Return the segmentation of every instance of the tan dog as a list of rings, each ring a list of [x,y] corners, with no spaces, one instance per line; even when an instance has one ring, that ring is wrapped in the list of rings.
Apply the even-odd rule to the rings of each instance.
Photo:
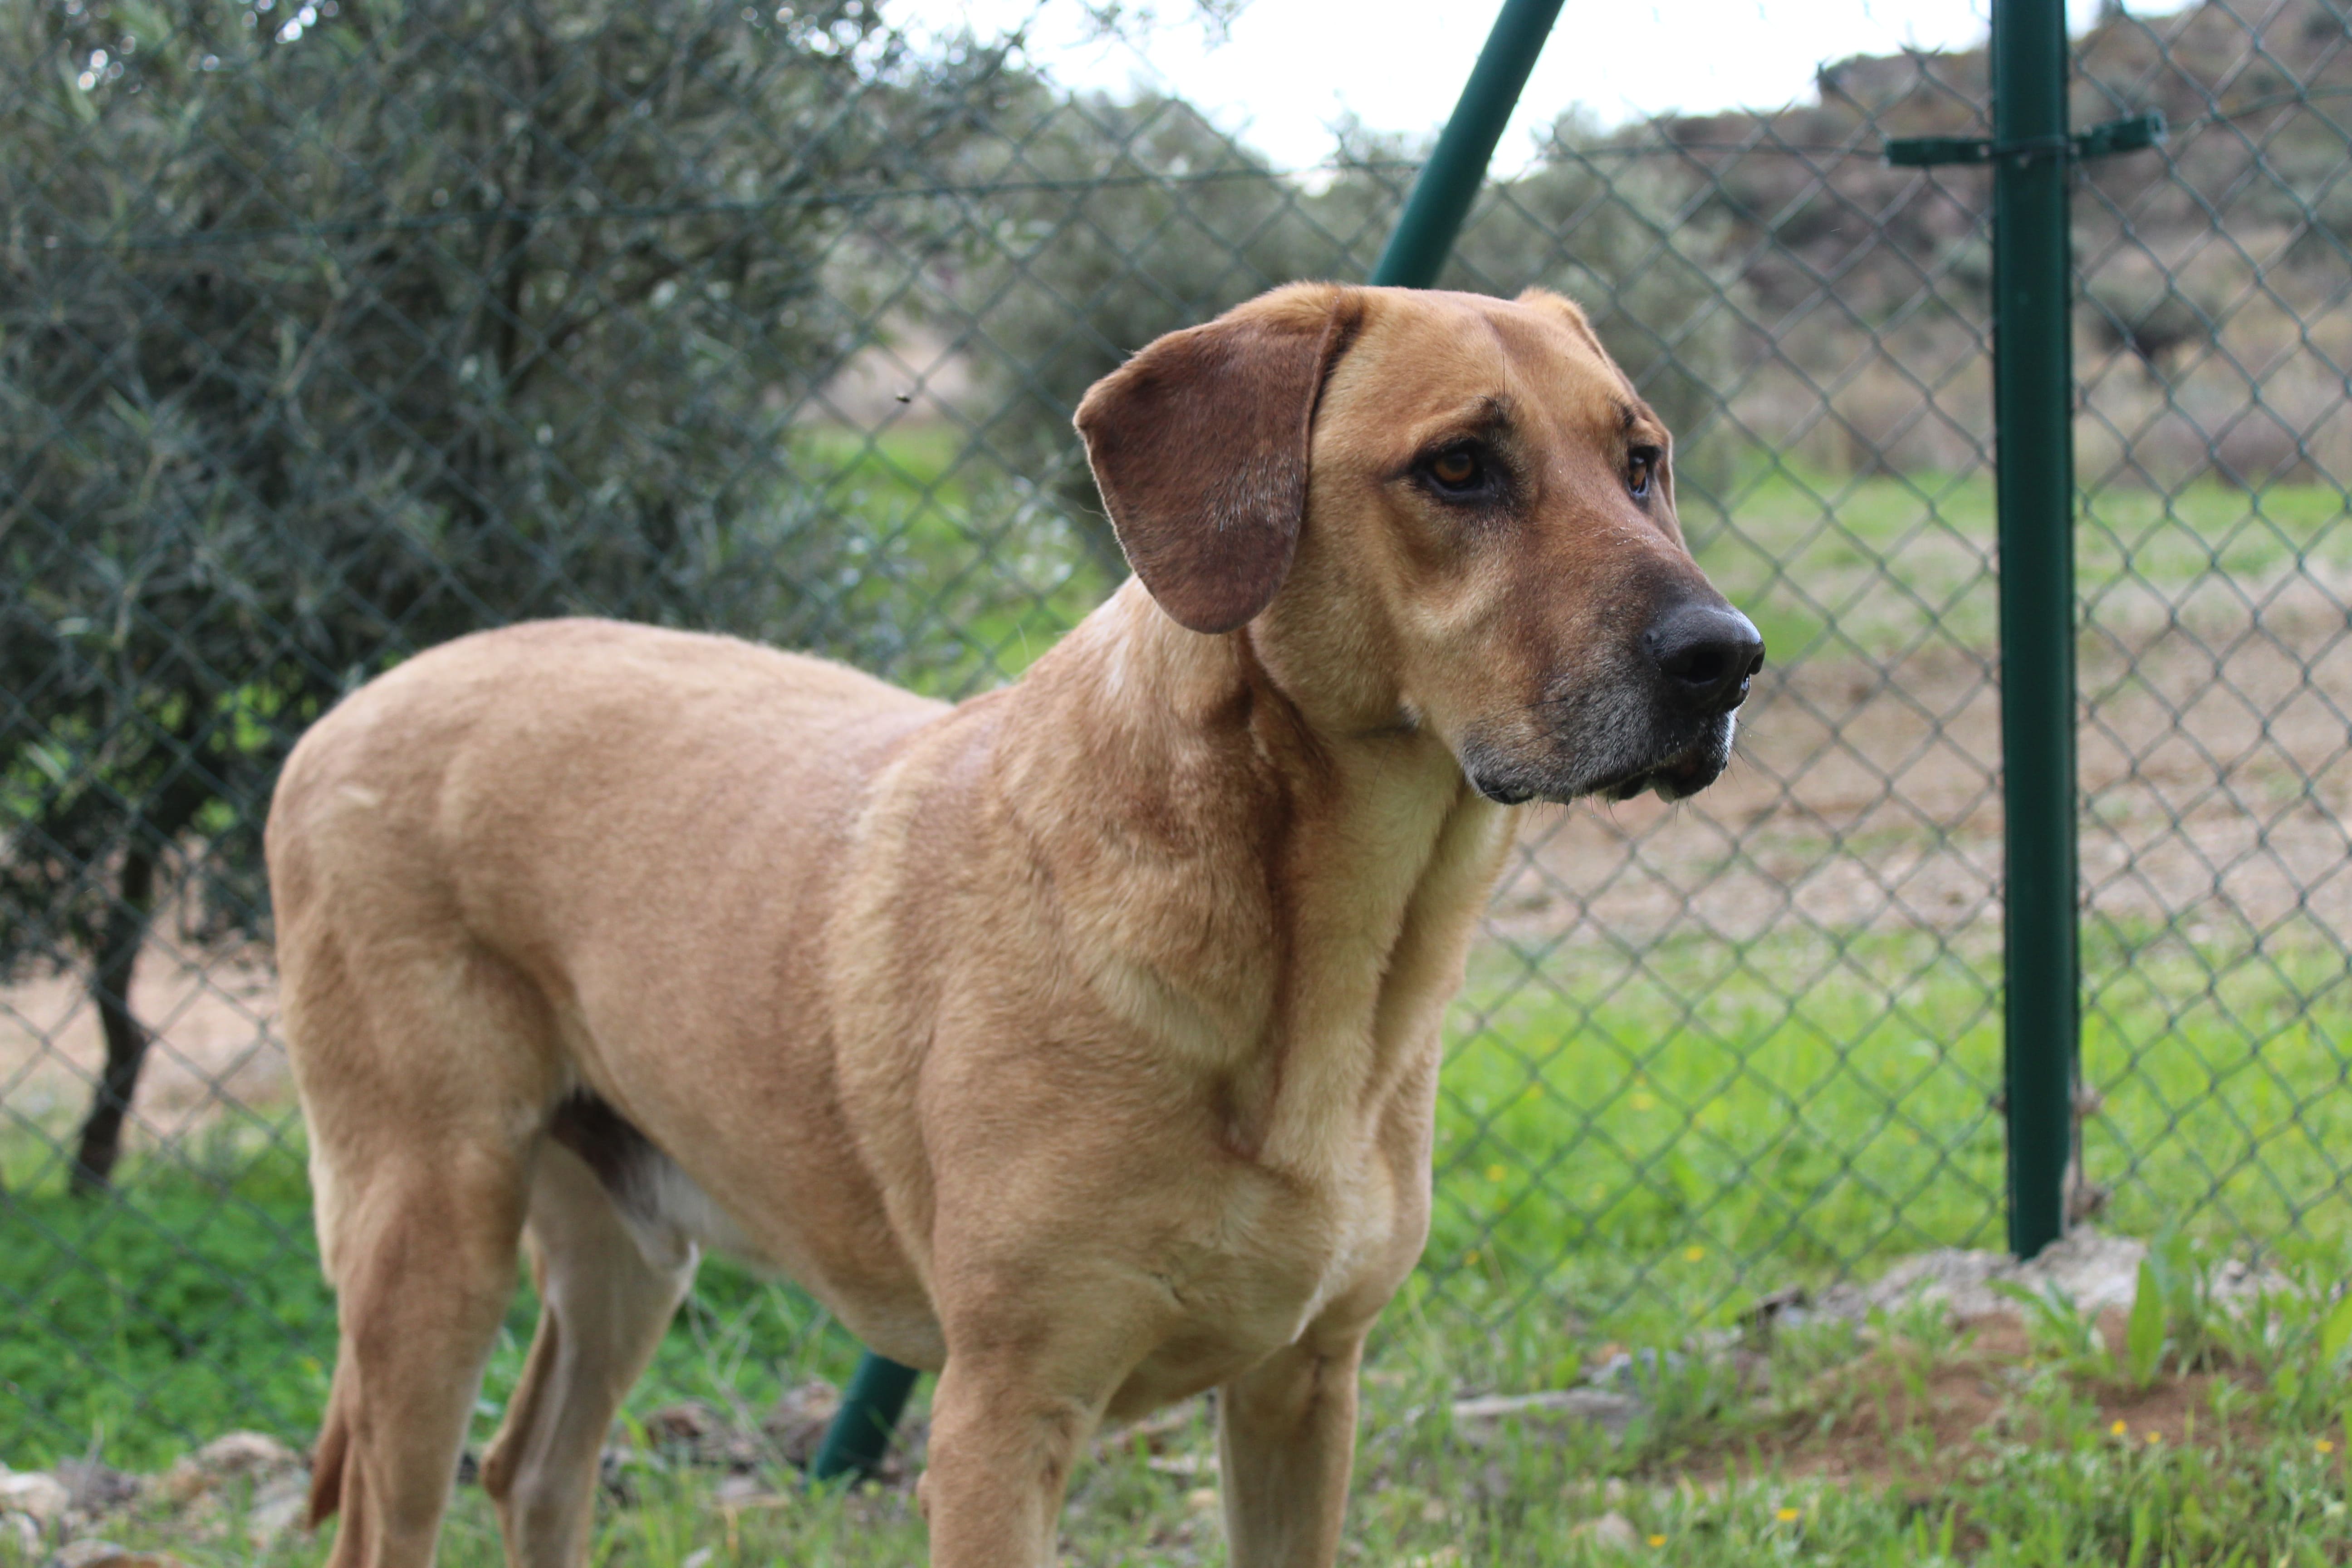
[[[583,1561],[599,1445],[709,1246],[784,1270],[884,1355],[939,1371],[924,1498],[939,1568],[1039,1568],[1052,1560],[1063,1489],[1097,1423],[1218,1388],[1224,1507],[1238,1568],[1331,1563],[1351,1458],[1360,1348],[1424,1243],[1441,1021],[1520,800],[1696,791],[1719,773],[1761,641],[1706,584],[1680,542],[1664,430],[1567,301],[1295,285],[1152,344],[1091,391],[1077,417],[1134,581],[1009,687],[948,709],[834,665],[721,639],[594,622],[544,622],[466,638],[409,661],[343,703],[296,748],[268,829],[288,1028],[307,1116],[324,1266],[340,1297],[340,1352],[317,1459],[313,1516],[342,1511],[336,1563],[425,1563],[523,1237],[544,1305],[524,1373],[482,1470],[515,1563],[551,1568]]]

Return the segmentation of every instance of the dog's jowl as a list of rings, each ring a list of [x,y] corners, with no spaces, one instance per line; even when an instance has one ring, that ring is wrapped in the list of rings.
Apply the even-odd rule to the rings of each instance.
[[[1339,1541],[1364,1335],[1423,1247],[1441,1018],[1521,802],[1694,793],[1721,771],[1762,643],[1693,565],[1676,526],[1670,437],[1566,300],[1293,285],[1151,344],[1091,390],[1076,419],[1134,577],[1011,687],[947,708],[833,664],[722,639],[586,620],[530,624],[452,642],[371,683],[316,726],[287,765],[268,830],[287,1016],[341,1340],[315,1473],[314,1515],[339,1513],[338,1564],[428,1561],[485,1358],[525,1258],[544,1306],[525,1371],[481,1472],[518,1564],[583,1563],[600,1444],[709,1247],[789,1274],[882,1354],[939,1373],[924,1497],[940,1568],[1043,1568],[1070,1468],[1100,1422],[1218,1388],[1225,1518],[1240,1568],[1330,1563]]]

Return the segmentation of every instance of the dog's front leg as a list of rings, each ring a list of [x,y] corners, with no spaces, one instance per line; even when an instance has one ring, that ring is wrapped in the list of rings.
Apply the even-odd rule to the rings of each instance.
[[[953,1347],[934,1394],[927,1466],[920,1490],[929,1527],[931,1568],[1050,1568],[1055,1560],[1058,1518],[1071,1472],[1098,1423],[1101,1401],[1055,1391],[1055,1380],[1035,1358],[1024,1355],[959,1356]]]
[[[1232,1568],[1328,1568],[1336,1557],[1355,1442],[1360,1337],[1337,1344],[1310,1338],[1276,1353],[1220,1389],[1220,1456]]]

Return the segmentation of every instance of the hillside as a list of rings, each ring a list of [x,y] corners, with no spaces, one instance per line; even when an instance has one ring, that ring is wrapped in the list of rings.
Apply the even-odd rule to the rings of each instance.
[[[2336,0],[2280,0],[2263,9],[2212,3],[2158,16],[2114,11],[2075,42],[2074,126],[2159,109],[2171,128],[2165,146],[2084,164],[2074,209],[2080,292],[2078,363],[2086,390],[2085,475],[2176,477],[2210,467],[2249,485],[2294,474],[2352,475],[2341,368],[2352,340],[2344,319],[2344,279],[2352,251],[2352,27]],[[1747,297],[1754,353],[1734,395],[1733,418],[1774,445],[1826,396],[1833,407],[1813,455],[1837,467],[1916,468],[1968,466],[1990,433],[1979,362],[1990,287],[1990,174],[1978,168],[1891,169],[1879,154],[1894,136],[1986,134],[1987,55],[1981,50],[1845,58],[1819,71],[1814,99],[1776,111],[1667,117],[1623,133],[1618,142],[1667,153],[1690,183],[1689,218],[1730,237],[1718,253]]]
[[[2219,3],[2154,17],[2116,12],[2078,40],[2072,113],[2076,128],[2152,109],[2163,111],[2173,131],[2166,148],[2088,163],[2076,215],[2086,255],[2128,231],[2147,240],[2228,228],[2252,258],[2343,261],[2306,221],[2314,212],[2339,242],[2352,215],[2346,117],[2352,114],[2352,29],[2331,0],[2287,0],[2252,18]],[[1757,256],[1748,277],[1766,300],[1790,303],[1830,277],[1894,300],[1916,291],[1918,272],[1978,231],[1990,178],[1977,170],[1917,171],[1885,167],[1877,153],[1893,136],[1988,134],[1986,54],[1980,50],[1851,58],[1822,68],[1816,100],[1780,110],[1667,118],[1642,128],[1642,136],[1664,141],[1716,184],[1715,202],[1748,237],[1780,256]]]

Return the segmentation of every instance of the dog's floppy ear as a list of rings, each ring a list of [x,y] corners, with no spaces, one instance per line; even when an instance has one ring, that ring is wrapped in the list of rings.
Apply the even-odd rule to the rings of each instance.
[[[1253,618],[1271,601],[1290,568],[1304,515],[1311,421],[1325,376],[1353,336],[1363,309],[1355,290],[1334,285],[1307,285],[1279,289],[1204,325],[1163,335],[1089,390],[1075,419],[1127,561],[1160,605],[1180,624],[1203,634],[1231,631]]]

